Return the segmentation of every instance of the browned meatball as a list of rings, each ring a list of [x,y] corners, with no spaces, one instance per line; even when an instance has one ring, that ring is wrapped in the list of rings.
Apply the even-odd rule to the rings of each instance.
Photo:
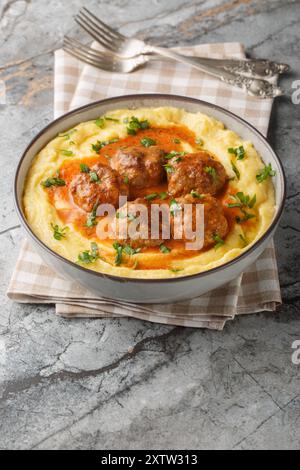
[[[130,147],[122,148],[118,150],[111,160],[111,166],[121,175],[125,178],[128,178],[129,185],[134,188],[148,187],[159,184],[165,179],[165,172],[163,167],[165,154],[163,150],[156,146],[147,147],[132,146]]]
[[[117,215],[112,224],[113,229],[115,232],[115,238],[122,244],[130,245],[133,249],[160,246],[165,240],[170,238],[170,231],[167,228],[168,236],[163,239],[162,224],[161,216],[158,225],[158,234],[157,238],[151,239],[151,203],[142,198],[139,198],[122,206],[117,213]],[[145,219],[143,218],[143,214],[138,206],[139,205],[145,208]],[[169,212],[168,205],[165,205],[167,210],[169,217]],[[125,237],[119,235],[123,233],[127,236]],[[137,217],[142,222],[138,223]]]
[[[169,161],[168,182],[168,186],[169,192],[172,196],[177,197],[182,196],[189,193],[193,190],[201,194],[216,194],[224,185],[227,177],[225,169],[222,164],[213,158],[207,153],[203,151],[192,154],[188,154],[181,157],[174,157]]]
[[[96,204],[111,204],[115,207],[118,207],[119,203],[119,196],[124,195],[128,196],[128,185],[125,184],[116,171],[105,165],[97,164],[90,168],[88,172],[85,172],[75,175],[70,184],[70,190],[74,203],[85,211],[90,213],[95,205]]]
[[[204,242],[203,249],[217,243],[216,237],[220,237],[220,239],[225,239],[229,229],[227,220],[224,214],[223,208],[220,202],[215,198],[209,195],[204,195],[201,199],[195,198],[191,195],[186,195],[186,196],[176,199],[177,206],[176,207],[177,210],[182,210],[184,204],[193,204],[192,213],[192,230],[196,231],[196,204],[204,204]],[[174,238],[174,216],[171,220],[171,227],[172,235]],[[194,240],[188,240],[183,232],[183,236],[182,240],[190,242]]]

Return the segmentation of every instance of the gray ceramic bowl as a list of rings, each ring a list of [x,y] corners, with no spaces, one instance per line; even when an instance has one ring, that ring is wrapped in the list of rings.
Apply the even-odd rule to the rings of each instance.
[[[271,240],[278,225],[283,209],[285,198],[285,177],[281,162],[263,135],[248,123],[230,112],[219,107],[196,99],[173,95],[149,94],[116,97],[100,101],[75,110],[54,121],[38,134],[29,145],[22,156],[16,171],[14,190],[16,209],[21,222],[31,243],[46,263],[62,276],[78,282],[96,294],[104,297],[140,303],[163,303],[177,301],[195,297],[219,286],[235,278],[257,259]],[[33,158],[43,147],[59,133],[69,129],[81,122],[95,119],[100,115],[104,115],[113,110],[122,108],[133,109],[141,107],[157,107],[159,106],[172,106],[184,109],[191,112],[202,112],[223,122],[226,127],[233,130],[244,139],[252,142],[264,160],[265,164],[271,163],[277,174],[273,179],[276,192],[276,212],[269,228],[265,234],[247,251],[228,263],[205,272],[190,276],[168,279],[131,279],[98,273],[80,266],[62,257],[53,251],[37,238],[30,228],[24,216],[22,205],[22,198],[25,178]]]

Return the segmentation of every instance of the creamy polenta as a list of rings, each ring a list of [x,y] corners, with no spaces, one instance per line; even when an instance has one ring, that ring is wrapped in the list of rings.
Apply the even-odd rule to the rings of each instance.
[[[56,137],[34,158],[26,179],[23,201],[26,219],[35,235],[56,253],[89,269],[113,275],[140,278],[165,278],[192,275],[221,265],[240,255],[262,236],[271,224],[275,209],[275,199],[272,178],[275,173],[271,167],[264,164],[251,142],[242,140],[236,133],[225,128],[221,122],[201,113],[190,113],[178,108],[162,107],[131,110],[123,109],[109,113],[94,121],[84,122]],[[136,146],[147,148],[156,146],[165,154],[165,160],[162,166],[166,178],[155,184],[148,178],[148,183],[125,189],[131,182],[126,174],[121,173],[117,188],[120,194],[129,195],[129,200],[145,198],[148,202],[156,199],[163,200],[172,207],[178,198],[169,194],[168,177],[177,171],[174,161],[180,162],[182,156],[205,152],[224,166],[227,181],[214,195],[220,204],[228,226],[225,237],[221,237],[217,232],[213,236],[215,243],[199,251],[187,251],[181,241],[171,239],[162,241],[155,246],[142,246],[138,249],[126,241],[122,244],[113,239],[102,240],[97,237],[98,218],[92,192],[101,191],[101,184],[113,181],[118,167],[112,170],[108,180],[93,168],[104,166],[113,167],[114,156],[119,149],[130,148]],[[213,182],[217,176],[211,166],[204,166],[204,170],[211,176]],[[196,188],[189,188],[186,193],[201,198]],[[115,187],[105,194],[107,198],[116,196]],[[89,187],[82,185],[87,179],[91,183]],[[87,194],[86,204],[79,204]]]

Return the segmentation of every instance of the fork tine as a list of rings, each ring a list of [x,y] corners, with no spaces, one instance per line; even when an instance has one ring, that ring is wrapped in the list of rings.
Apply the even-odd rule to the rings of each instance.
[[[77,17],[76,16],[75,20],[84,30],[98,42],[104,47],[114,52],[118,52],[118,48],[113,42],[109,42],[101,36],[97,30],[87,24]]]
[[[84,53],[78,51],[65,45],[64,44],[63,48],[66,52],[70,54],[76,58],[98,68],[100,68],[104,70],[109,72],[116,71],[116,68],[114,64],[108,64],[107,62],[95,59],[96,58],[91,58],[87,55]]]
[[[64,39],[64,44],[68,47],[77,49],[81,52],[83,52],[92,56],[99,59],[104,59],[108,61],[112,61],[113,63],[113,58],[110,53],[101,51],[97,51],[97,50],[83,44],[76,40],[77,39],[70,38],[66,35]]]
[[[94,20],[88,17],[85,13],[81,11],[77,16],[80,20],[92,28],[100,34],[101,32],[101,36],[111,41],[119,43],[123,41],[123,40],[115,36],[100,25],[94,22]]]
[[[97,23],[104,29],[112,34],[117,38],[122,40],[127,39],[122,34],[112,28],[102,21],[91,12],[85,7],[84,6],[81,10],[81,12],[83,12],[87,15],[88,15]]]

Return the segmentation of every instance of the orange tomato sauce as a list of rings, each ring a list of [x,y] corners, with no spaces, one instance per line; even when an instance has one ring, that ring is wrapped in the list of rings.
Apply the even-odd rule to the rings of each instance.
[[[80,232],[83,236],[89,239],[96,238],[96,226],[87,228],[86,223],[88,214],[74,204],[69,192],[69,186],[74,176],[80,173],[80,164],[83,163],[90,167],[98,163],[109,165],[109,160],[116,152],[120,147],[135,146],[141,145],[141,139],[147,137],[155,140],[156,144],[167,153],[175,150],[179,152],[183,150],[181,142],[186,142],[195,148],[195,134],[184,126],[175,126],[171,127],[163,128],[152,127],[148,129],[138,131],[136,135],[129,135],[115,142],[104,146],[95,156],[83,158],[74,158],[66,159],[59,169],[59,177],[66,181],[66,186],[53,186],[47,190],[50,203],[56,207],[57,213],[63,224],[72,223],[76,231]],[[167,247],[171,249],[170,253],[162,254],[158,256],[151,257],[151,265],[147,262],[143,262],[143,257],[139,257],[138,263],[135,267],[133,261],[129,260],[126,266],[134,266],[135,269],[169,269],[176,261],[196,256],[200,252],[195,250],[189,251],[184,248],[185,242],[178,240],[169,240],[164,243]],[[216,196],[223,205],[225,214],[231,229],[235,221],[235,217],[240,214],[239,208],[228,208],[227,203],[232,201],[227,183],[224,187]],[[167,179],[163,184],[156,186],[134,190],[131,200],[140,197],[144,197],[150,194],[168,192]],[[150,248],[142,248],[140,252],[155,255],[160,254],[160,247],[152,247]],[[100,242],[111,246],[114,241],[112,239]],[[169,197],[164,200],[155,199],[158,202],[167,203],[171,200]],[[114,263],[114,257],[108,256],[106,260],[112,264]],[[246,222],[247,224],[252,223],[252,220]]]

